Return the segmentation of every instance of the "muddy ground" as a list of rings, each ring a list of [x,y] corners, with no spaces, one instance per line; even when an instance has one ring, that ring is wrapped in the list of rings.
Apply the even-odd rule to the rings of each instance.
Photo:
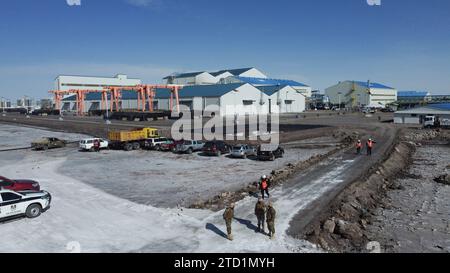
[[[413,253],[450,253],[450,186],[433,181],[437,175],[450,174],[450,145],[429,145],[417,147],[412,159],[412,164],[406,173],[394,182],[395,188],[388,192],[382,207],[375,211],[371,222],[367,229],[367,235],[371,241],[379,241],[384,252]]]
[[[374,166],[367,174],[354,182],[333,200],[326,209],[321,211],[304,231],[303,238],[320,245],[325,249],[332,252],[448,252],[450,235],[448,231],[449,219],[449,209],[447,201],[450,197],[447,187],[432,180],[438,175],[448,174],[448,164],[450,160],[448,145],[450,139],[448,131],[413,130],[408,129],[403,131],[395,144],[384,161]],[[441,145],[430,145],[436,142]]]

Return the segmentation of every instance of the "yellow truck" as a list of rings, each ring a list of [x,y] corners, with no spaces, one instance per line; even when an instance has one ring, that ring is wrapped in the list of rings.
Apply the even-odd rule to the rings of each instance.
[[[152,128],[140,128],[132,130],[113,130],[108,133],[108,138],[110,141],[110,147],[115,148],[123,149],[127,151],[140,149],[141,147],[145,147],[148,140],[154,138],[159,137],[159,133],[158,129]]]

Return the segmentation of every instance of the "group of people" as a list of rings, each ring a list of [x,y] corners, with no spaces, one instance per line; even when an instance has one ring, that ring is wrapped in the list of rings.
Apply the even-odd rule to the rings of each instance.
[[[267,205],[264,200],[266,193],[269,198],[270,196],[269,191],[270,181],[266,175],[263,175],[259,183],[259,187],[261,192],[261,197],[259,197],[257,203],[256,203],[254,212],[256,216],[258,225],[256,232],[260,232],[266,235],[265,228],[265,222],[267,223],[268,231],[268,236],[272,239],[274,239],[275,233],[275,224],[276,210],[274,209],[272,201],[270,199]],[[233,240],[232,230],[231,225],[234,218],[234,210],[235,204],[231,203],[225,210],[223,217],[225,221],[227,230],[227,237],[229,240]]]
[[[366,143],[366,148],[367,154],[368,156],[372,155],[372,150],[376,142],[371,138],[369,138]],[[356,152],[359,156],[360,155],[363,147],[362,141],[360,140],[358,140],[356,144]]]

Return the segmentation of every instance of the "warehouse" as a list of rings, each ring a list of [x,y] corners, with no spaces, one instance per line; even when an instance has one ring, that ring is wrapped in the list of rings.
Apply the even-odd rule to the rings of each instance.
[[[268,96],[269,113],[273,113],[275,109],[279,109],[279,113],[299,113],[305,111],[305,101],[306,99],[304,95],[296,90],[292,87],[287,85],[282,86],[276,85],[271,86],[258,86],[257,88]]]
[[[299,82],[291,80],[280,79],[262,78],[251,77],[235,76],[231,76],[221,80],[221,83],[248,83],[253,85],[257,87],[260,86],[290,86],[294,89],[308,98],[312,96],[312,88],[309,86]]]
[[[240,68],[238,69],[234,69],[222,70],[215,72],[206,72],[208,71],[195,72],[176,74],[163,78],[166,84],[191,85],[203,85],[214,84],[218,83],[223,79],[231,76],[254,77],[262,78],[266,78],[266,75],[262,73],[262,72],[255,68]]]
[[[450,103],[446,103],[442,104],[432,104],[425,106],[395,112],[394,117],[394,123],[399,124],[422,124],[426,116],[433,116],[438,117],[442,119],[450,119]]]
[[[166,80],[166,84],[188,85],[200,85],[213,84],[217,83],[216,77],[212,76],[210,73],[206,72],[194,72],[190,73],[184,73],[165,77],[164,80]]]
[[[325,92],[329,99],[331,104],[336,105],[344,105],[347,107],[362,107],[364,106],[378,108],[383,108],[392,103],[397,101],[397,89],[375,82],[349,81],[345,81],[337,84],[326,89]]]
[[[100,90],[108,86],[118,87],[123,86],[133,86],[141,84],[141,79],[136,79],[128,78],[128,76],[123,74],[119,74],[114,77],[102,77],[80,76],[74,76],[62,75],[58,76],[55,80],[55,90],[60,90],[64,91],[76,89],[81,89]]]
[[[267,114],[269,110],[269,96],[262,92],[252,85],[243,83],[237,83],[235,84],[201,85],[187,86],[180,90],[180,105],[185,105],[191,110],[203,112],[207,106],[215,105],[219,107],[219,114],[223,116],[228,115],[246,115]],[[170,110],[170,92],[166,89],[157,89],[155,99],[153,105],[155,110]],[[122,99],[120,103],[121,109],[126,110],[132,110],[137,109],[137,93],[129,91],[122,91]],[[101,102],[101,93],[90,93],[86,96],[85,103],[85,107],[86,111],[100,110]],[[76,111],[75,94],[63,100],[62,111]],[[108,96],[108,102],[110,102],[110,96]]]
[[[199,85],[195,86],[187,86],[180,90],[180,105],[184,105],[195,111],[205,111],[206,107],[213,105],[215,105],[219,107],[220,116],[241,115],[246,115],[267,114],[269,109],[268,102],[270,97],[265,94],[250,84],[240,83],[234,84]],[[169,99],[170,95],[168,90],[158,89],[155,101],[155,109],[164,110],[169,110]]]

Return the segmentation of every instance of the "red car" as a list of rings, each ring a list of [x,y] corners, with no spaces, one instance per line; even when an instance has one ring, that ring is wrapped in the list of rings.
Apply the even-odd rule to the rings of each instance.
[[[172,139],[168,139],[170,140],[166,143],[161,144],[160,149],[162,151],[175,151],[176,147],[178,144],[182,144],[184,142],[183,140],[177,141],[176,141]]]
[[[5,177],[0,176],[0,188],[6,189],[14,191],[25,191],[29,190],[34,191],[40,191],[40,186],[38,182],[31,180],[22,180],[24,179],[16,180],[12,180]]]

